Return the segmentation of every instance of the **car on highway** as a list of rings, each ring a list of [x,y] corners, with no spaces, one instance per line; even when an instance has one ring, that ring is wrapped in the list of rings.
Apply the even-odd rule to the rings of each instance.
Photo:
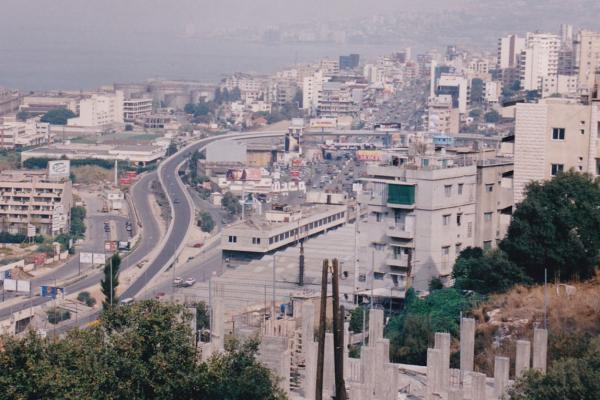
[[[134,302],[134,298],[130,297],[128,298],[122,299],[120,302],[121,305],[129,305],[133,303]]]
[[[184,281],[183,278],[179,277],[176,277],[173,281],[173,286],[180,286],[182,285]]]
[[[193,286],[196,282],[196,280],[195,279],[190,277],[191,278],[187,278],[183,283],[184,288],[185,287],[189,287]]]

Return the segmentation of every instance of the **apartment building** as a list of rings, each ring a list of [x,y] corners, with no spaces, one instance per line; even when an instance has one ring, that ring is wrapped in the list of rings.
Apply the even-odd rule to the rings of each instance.
[[[519,57],[519,67],[521,86],[523,90],[541,90],[543,85],[544,80],[551,76],[558,75],[559,52],[561,45],[561,41],[558,35],[547,33],[527,33],[525,49],[521,53]]]
[[[318,96],[317,115],[324,117],[328,117],[351,116],[356,115],[360,109],[360,105],[362,101],[363,89],[367,86],[350,82],[351,83],[342,82],[324,82]]]
[[[153,98],[143,98],[132,98],[124,100],[123,105],[123,118],[124,122],[134,122],[140,120],[144,120],[145,117],[151,115],[153,110]]]
[[[459,132],[459,109],[453,107],[452,95],[438,95],[440,96],[430,97],[428,101],[427,127],[427,131],[431,133],[458,134]]]
[[[380,165],[368,165],[363,193],[358,197],[361,209],[365,213],[359,224],[359,255],[361,267],[365,275],[374,277],[373,286],[382,290],[391,290],[399,297],[409,286],[424,292],[432,278],[439,277],[446,283],[450,283],[453,265],[460,252],[468,246],[479,246],[487,249],[495,247],[506,232],[512,211],[512,160],[500,158],[491,154],[447,151],[443,150],[421,156],[396,155]]]
[[[221,245],[224,252],[267,253],[297,242],[308,237],[326,232],[328,230],[345,224],[347,219],[347,205],[313,205],[308,207],[294,208],[287,206],[273,209],[265,212],[264,216],[255,216],[224,228],[222,234]]]
[[[317,71],[312,74],[304,77],[303,80],[303,84],[302,88],[303,92],[303,101],[302,108],[307,111],[308,115],[315,115],[316,113],[320,93],[322,90],[324,82],[328,81],[331,78],[324,76],[323,71]]]
[[[466,78],[460,75],[449,73],[442,73],[436,81],[435,90],[435,95],[450,95],[452,98],[453,107],[458,109],[461,114],[465,114],[467,112],[469,92],[468,82]]]
[[[0,117],[0,149],[20,149],[52,142],[52,136],[50,130],[50,124],[41,122],[35,119],[30,119],[25,122],[15,121],[3,121]]]
[[[596,75],[599,71],[600,67],[600,32],[595,32],[587,30],[582,30],[576,35],[575,44],[575,61],[580,90],[584,93],[589,93],[593,88],[596,83]]]
[[[67,177],[52,177],[45,171],[31,171],[21,170],[15,171],[5,170],[0,173],[0,231],[5,231],[14,234],[27,234],[34,226],[36,234],[55,235],[68,232],[69,228],[72,199],[71,182]]]
[[[79,116],[68,120],[67,126],[98,127],[116,124],[122,124],[124,121],[124,96],[122,91],[117,91],[114,93],[107,93],[95,94],[88,98],[81,100],[79,104]]]
[[[573,100],[549,98],[541,100],[538,104],[528,103],[519,103],[516,107],[515,140],[514,199],[515,203],[522,201],[526,185],[532,181],[537,181],[550,179],[558,173],[572,169],[579,172],[586,172],[595,175],[599,175],[600,169],[600,141],[598,137],[599,105],[595,101],[588,105],[579,103]]]
[[[516,68],[518,65],[518,58],[520,54],[525,48],[526,40],[525,38],[514,35],[507,35],[507,36],[500,38],[498,42],[497,67],[500,69]]]

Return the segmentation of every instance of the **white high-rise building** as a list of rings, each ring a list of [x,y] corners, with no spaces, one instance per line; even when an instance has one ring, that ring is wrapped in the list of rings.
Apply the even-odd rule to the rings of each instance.
[[[592,90],[596,79],[595,75],[600,69],[600,32],[597,32],[582,30],[577,35],[575,43],[575,50],[576,66],[578,73],[579,89],[585,92]]]
[[[94,94],[89,98],[81,100],[79,108],[80,112],[79,117],[69,119],[67,124],[68,126],[95,127],[114,124],[122,124],[124,121],[124,95],[122,91],[117,91],[113,93]]]
[[[516,68],[518,64],[518,57],[525,47],[525,38],[514,35],[509,35],[499,39],[498,48],[498,58],[497,65],[499,69]]]
[[[323,88],[323,83],[329,80],[329,78],[324,76],[323,72],[320,70],[309,76],[305,76],[303,80],[303,109],[307,111],[311,116],[315,114],[318,106],[319,98],[321,92]]]
[[[558,72],[559,53],[561,40],[558,35],[547,33],[527,33],[526,46],[519,58],[520,78],[522,90],[542,90],[544,80],[550,76],[555,76]]]

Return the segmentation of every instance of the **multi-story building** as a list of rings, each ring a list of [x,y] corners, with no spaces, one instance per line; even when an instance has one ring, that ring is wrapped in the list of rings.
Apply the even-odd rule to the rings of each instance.
[[[21,102],[21,95],[17,91],[13,91],[5,89],[0,86],[0,116],[16,111],[19,107]]]
[[[339,57],[339,68],[343,70],[348,69],[353,69],[358,67],[359,65],[360,58],[359,54],[349,54],[351,55],[344,56],[344,55]]]
[[[515,203],[522,201],[527,183],[534,181],[547,180],[561,172],[573,169],[579,172],[587,172],[597,176],[600,171],[600,142],[598,138],[599,104],[594,102],[588,105],[582,104],[572,100],[548,98],[541,100],[538,104],[528,103],[519,103],[516,107],[515,138],[514,199]]]
[[[459,132],[459,113],[458,108],[453,108],[452,95],[439,95],[434,97],[430,97],[428,101],[427,131],[431,133],[458,134]]]
[[[347,217],[347,205],[315,205],[296,209],[287,206],[265,212],[264,216],[255,216],[224,228],[222,235],[221,244],[223,251],[230,252],[261,253],[268,253],[314,235],[320,234],[346,223]]]
[[[69,119],[67,125],[72,126],[95,127],[117,124],[122,124],[124,121],[124,110],[123,112],[124,99],[123,92],[117,91],[113,93],[94,94],[89,98],[81,100],[79,107],[79,116],[74,118]]]
[[[20,149],[42,144],[49,143],[52,141],[52,136],[50,130],[50,124],[41,122],[36,119],[30,119],[25,122],[12,121],[4,122],[0,118],[0,148],[5,149]]]
[[[543,82],[550,76],[554,76],[558,74],[559,51],[561,45],[560,36],[548,33],[528,33],[526,39],[526,46],[519,58],[519,66],[521,86],[523,90],[541,90],[543,86]]]
[[[353,83],[337,82],[328,81],[324,83],[318,97],[317,114],[324,117],[352,116],[358,113],[362,99],[363,89],[367,86]]]
[[[468,94],[469,90],[468,86],[468,82],[466,78],[460,75],[446,73],[442,73],[437,80],[435,88],[435,95],[450,95],[452,98],[453,107],[457,108],[461,114],[465,114],[467,112],[468,102]]]
[[[338,60],[333,59],[329,59],[325,58],[327,59],[322,59],[320,63],[320,70],[326,75],[331,76],[338,75],[340,71],[340,65]]]
[[[502,94],[502,81],[495,81],[489,80],[485,81],[484,92],[484,101],[488,104],[497,104]]]
[[[520,37],[516,35],[509,35],[499,39],[498,46],[497,67],[500,69],[517,68],[518,64],[518,58],[521,52],[524,50],[526,42],[525,38]]]
[[[318,71],[313,74],[308,76],[305,76],[303,80],[303,109],[307,111],[309,115],[314,115],[317,110],[320,92],[322,91],[323,86],[324,82],[328,81],[331,78],[324,76],[323,71]]]
[[[366,218],[361,219],[359,226],[359,254],[361,266],[371,266],[365,270],[374,280],[373,285],[404,290],[411,286],[418,290],[426,290],[432,277],[441,277],[445,282],[449,281],[455,259],[463,248],[475,245],[476,199],[476,164],[470,159],[451,156],[431,156],[393,158],[390,164],[368,166],[365,191],[359,198],[361,210],[368,211]]]
[[[395,290],[396,296],[411,286],[418,290],[427,290],[431,278],[438,277],[449,284],[455,259],[463,249],[469,246],[478,246],[488,249],[496,246],[497,242],[505,235],[512,211],[512,159],[497,157],[495,151],[477,153],[445,150],[435,153],[427,150],[426,155],[409,156],[398,153],[382,164],[368,166],[365,180],[365,189],[359,197],[360,209],[364,216],[359,223],[359,258],[364,274],[373,276],[373,287]]]
[[[579,87],[582,93],[589,93],[593,88],[596,83],[596,75],[600,70],[600,32],[595,32],[586,30],[582,30],[577,34],[575,42],[575,61],[579,82]]]
[[[139,120],[143,121],[144,117],[151,115],[153,110],[153,98],[143,98],[135,98],[125,99],[123,103],[123,118],[124,122],[134,122]]]
[[[34,226],[36,234],[54,235],[69,232],[72,197],[70,180],[65,177],[49,177],[46,171],[28,171],[24,170],[0,172],[0,231],[5,231],[14,234],[29,234]]]

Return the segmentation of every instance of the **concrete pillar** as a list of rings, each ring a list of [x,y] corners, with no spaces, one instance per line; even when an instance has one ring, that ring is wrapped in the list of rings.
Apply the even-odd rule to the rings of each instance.
[[[382,389],[381,396],[378,397],[382,400],[397,400],[398,396],[399,388],[399,372],[397,366],[391,363],[386,363],[383,368],[383,376],[385,377],[384,382],[380,385]]]
[[[439,393],[439,388],[441,381],[441,367],[441,350],[437,349],[433,349],[429,348],[427,351],[427,372],[426,395],[425,400],[432,400],[435,393]]]
[[[334,356],[334,352],[333,333],[326,333],[325,338],[325,345],[324,352],[325,350],[324,362],[323,385],[323,398],[329,398],[325,395],[327,394],[331,395],[335,394],[335,375]]]
[[[361,370],[363,379],[363,383],[371,392],[371,396],[366,398],[373,398],[372,394],[375,383],[376,369],[376,348],[366,346],[361,348]]]
[[[475,325],[475,320],[471,318],[462,318],[460,328],[460,369],[464,371],[473,371],[474,359],[474,347]]]
[[[305,351],[305,365],[304,386],[303,384],[304,392],[304,398],[307,400],[313,400],[315,395],[316,385],[316,376],[317,354],[318,348],[317,343],[312,341],[308,341],[303,343]]]
[[[494,390],[495,396],[499,399],[501,399],[505,392],[508,385],[509,380],[510,364],[510,359],[507,357],[502,357],[496,356],[494,366],[494,379],[495,383]]]
[[[368,330],[369,336],[369,346],[373,347],[379,338],[383,338],[384,320],[384,314],[383,310],[377,309],[369,309],[369,326]]]
[[[441,352],[441,375],[440,379],[441,383],[441,390],[447,391],[449,387],[450,377],[450,348],[451,336],[449,333],[445,333],[435,332],[435,349],[439,349]]]
[[[515,377],[517,378],[521,376],[527,369],[531,368],[531,345],[530,341],[524,340],[517,340],[516,345]]]
[[[478,373],[472,372],[471,375],[472,382],[471,389],[471,400],[486,400],[486,375],[482,373]]]
[[[382,399],[385,395],[385,388],[389,383],[390,376],[386,376],[384,369],[389,362],[389,339],[378,339],[375,345],[375,363],[374,370],[377,372],[374,374],[375,378],[374,386],[375,396],[378,399]]]
[[[222,297],[216,297],[216,295],[212,307],[212,317],[211,336],[211,340],[213,344],[213,351],[218,352],[224,351],[224,337],[225,331],[223,301]]]
[[[312,341],[314,340],[314,328],[315,308],[314,304],[310,301],[304,301],[301,308],[302,318],[302,322],[301,326],[302,332],[302,338],[303,342]]]
[[[287,337],[277,336],[263,336],[259,346],[258,359],[279,378],[278,386],[288,394],[290,389],[291,355],[289,348],[289,340]]]
[[[464,398],[463,392],[461,389],[455,388],[451,388],[453,389],[449,389],[447,399],[450,400],[463,400]]]
[[[533,368],[545,373],[547,364],[547,351],[548,333],[546,329],[541,329],[537,328],[534,329],[533,352]]]

